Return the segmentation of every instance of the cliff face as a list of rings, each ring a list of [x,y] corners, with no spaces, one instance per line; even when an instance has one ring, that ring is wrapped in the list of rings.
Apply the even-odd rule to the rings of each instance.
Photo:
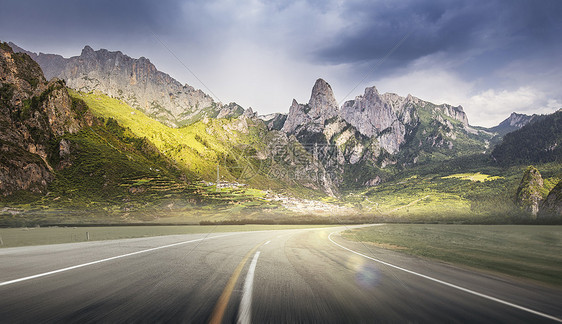
[[[206,117],[236,117],[244,113],[240,106],[234,104],[224,105],[217,103],[207,94],[188,85],[183,85],[165,73],[158,71],[154,65],[146,58],[133,59],[119,51],[113,52],[102,49],[95,51],[89,46],[85,46],[80,55],[66,59],[59,55],[26,52],[39,63],[48,78],[55,77],[64,80],[69,87],[84,92],[99,91],[109,96],[122,100],[129,105],[170,126],[177,127],[195,122]]]
[[[354,182],[359,185],[376,185],[383,180],[377,170],[393,164],[410,164],[435,159],[434,155],[454,157],[458,155],[483,152],[487,146],[487,141],[493,134],[478,131],[469,126],[467,117],[462,108],[445,104],[435,105],[412,96],[403,97],[390,93],[380,94],[375,87],[366,88],[364,94],[344,103],[339,109],[331,88],[324,80],[318,79],[314,85],[309,102],[305,105],[293,100],[282,129],[288,136],[293,136],[311,152],[316,152],[330,175],[332,182],[338,186],[345,182]]]
[[[338,115],[338,105],[330,85],[322,79],[318,79],[313,88],[308,104],[299,104],[294,98],[289,111],[289,113],[282,129],[285,133],[297,135],[303,131],[322,133],[326,121]]]
[[[66,152],[71,149],[57,139],[65,133],[74,133],[78,131],[86,124],[91,124],[94,120],[79,103],[73,103],[68,94],[63,81],[54,79],[47,83],[39,65],[32,60],[30,56],[24,53],[14,53],[8,45],[4,43],[0,45],[0,123],[2,131],[0,133],[0,194],[8,195],[21,190],[36,192],[44,192],[49,181],[53,179],[52,169],[58,165],[51,165],[48,161],[53,160],[61,161],[60,157],[54,157],[62,151]]]
[[[355,127],[361,134],[370,137],[376,137],[383,149],[392,154],[397,153],[405,140],[406,130],[406,125],[411,126],[418,122],[418,118],[408,101],[403,98],[390,94],[380,95],[375,87],[366,88],[364,95],[356,97],[355,100],[347,101],[342,107],[340,114],[342,118]]]
[[[362,134],[368,137],[376,137],[384,150],[392,155],[399,152],[401,146],[406,143],[412,130],[420,125],[419,109],[431,105],[432,113],[448,127],[453,128],[452,123],[447,124],[444,118],[449,118],[460,123],[460,127],[455,131],[474,131],[469,127],[467,118],[462,108],[445,104],[436,106],[412,96],[402,97],[392,93],[379,94],[375,86],[365,89],[365,94],[343,104],[340,114],[342,118],[355,127]]]

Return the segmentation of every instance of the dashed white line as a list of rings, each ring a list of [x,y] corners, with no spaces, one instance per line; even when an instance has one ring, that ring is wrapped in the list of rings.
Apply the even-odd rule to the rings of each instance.
[[[77,265],[55,270],[34,275],[16,279],[2,282],[0,282],[0,286],[4,286],[20,282],[38,278],[79,268],[101,263],[130,256],[167,248],[199,241],[228,236],[236,234],[235,233],[228,234],[222,235],[203,238],[180,242],[139,251],[129,253],[94,261]]]
[[[562,319],[525,307],[515,304],[490,296],[465,288],[428,276],[391,264],[355,251],[341,245],[337,243],[331,238],[332,234],[339,232],[338,230],[334,232],[330,233],[328,237],[331,242],[339,247],[355,254],[374,261],[388,266],[426,279],[439,283],[458,290],[490,300],[527,312],[555,321],[562,323]]]
[[[243,289],[242,298],[240,304],[237,323],[242,324],[247,324],[251,323],[251,308],[252,298],[253,282],[255,270],[257,263],[258,258],[260,254],[260,251],[257,251],[254,256],[250,265],[245,281]]]
[[[264,245],[266,245],[272,242],[270,240],[264,243]]]

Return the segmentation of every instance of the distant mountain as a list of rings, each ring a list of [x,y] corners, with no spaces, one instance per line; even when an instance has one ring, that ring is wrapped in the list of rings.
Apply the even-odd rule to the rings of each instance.
[[[161,72],[147,59],[143,57],[135,59],[123,54],[119,51],[113,52],[102,49],[95,51],[89,46],[85,46],[80,55],[66,59],[59,55],[41,53],[37,54],[26,51],[14,44],[10,43],[16,52],[24,52],[31,56],[40,65],[48,79],[55,77],[64,80],[69,87],[79,91],[87,92],[98,91],[112,97],[123,101],[134,108],[165,124],[175,127],[191,124],[206,117],[214,118],[218,116],[225,118],[238,116],[245,112],[243,108],[233,103],[226,105],[216,102],[207,94],[188,85],[182,85],[167,74]]]
[[[487,132],[477,130],[471,127],[462,108],[448,105],[435,105],[412,96],[402,97],[392,93],[379,94],[375,87],[366,88],[365,94],[345,103],[339,108],[330,85],[320,78],[314,85],[309,102],[305,104],[301,104],[294,100],[281,130],[289,136],[294,136],[309,152],[314,154],[331,176],[331,180],[336,186],[347,185],[371,186],[381,183],[389,172],[383,169],[393,165],[402,166],[445,159],[484,152],[488,146],[487,142],[493,135]]]
[[[79,57],[67,59],[52,54],[44,68],[52,73],[63,65],[63,73],[70,73],[69,82],[84,83],[83,92],[70,89],[62,79],[54,78],[47,82],[38,63],[47,54],[15,53],[5,42],[0,47],[0,200],[4,221],[21,226],[13,216],[12,202],[59,222],[68,220],[62,212],[87,211],[93,216],[85,222],[97,222],[99,214],[119,222],[155,220],[157,210],[167,214],[175,210],[180,215],[193,215],[197,207],[209,203],[216,204],[209,211],[222,210],[237,219],[247,213],[261,215],[285,205],[283,194],[319,199],[329,195],[368,213],[403,210],[407,214],[410,208],[431,194],[435,206],[445,205],[450,195],[458,197],[463,213],[485,210],[502,213],[506,210],[521,213],[513,201],[516,184],[510,165],[562,161],[562,110],[547,116],[526,116],[514,114],[495,131],[471,126],[461,106],[437,105],[409,95],[405,97],[390,93],[380,94],[375,87],[368,87],[361,95],[338,106],[330,85],[322,79],[316,80],[307,103],[292,101],[289,113],[260,116],[249,108],[245,110],[235,104],[220,106],[220,111],[203,109],[181,127],[146,114],[130,106],[117,94],[112,98],[102,92],[123,88],[132,94],[167,89],[178,86],[144,59],[131,59],[117,52],[95,51],[87,47]],[[517,195],[520,206],[537,213],[537,221],[559,222],[561,177],[556,164],[547,164],[543,186],[533,170],[524,177]],[[491,141],[501,130],[522,125],[521,129],[506,134],[492,154],[498,165],[487,154]],[[481,182],[453,180],[464,172],[486,179]],[[129,218],[132,210],[145,211],[140,218]],[[223,191],[213,185],[217,179],[229,189]],[[541,186],[542,203],[536,199]],[[385,202],[388,209],[378,209]]]
[[[60,77],[69,87],[84,93],[105,94],[143,112],[149,117],[171,127],[195,125],[198,121],[210,126],[209,119],[231,118],[233,129],[243,128],[239,141],[251,141],[251,145],[239,143],[235,150],[258,152],[262,161],[269,160],[267,177],[282,177],[286,183],[292,175],[299,174],[299,181],[306,186],[334,194],[343,186],[371,186],[381,183],[403,168],[487,152],[498,135],[527,123],[536,117],[515,114],[493,129],[471,127],[462,106],[437,105],[410,95],[404,97],[391,93],[380,94],[375,86],[366,88],[364,94],[338,105],[331,87],[325,80],[318,79],[312,89],[309,101],[303,104],[293,100],[287,114],[273,114],[259,117],[250,109],[245,110],[235,103],[224,105],[214,102],[210,96],[189,86],[184,86],[166,74],[157,70],[147,58],[133,59],[121,53],[102,50],[95,51],[87,45],[79,56],[66,59],[59,55],[25,52],[38,62],[48,77]],[[224,142],[211,160],[197,171],[207,179],[211,177],[214,166],[234,144]],[[217,127],[215,137],[229,138],[231,129]],[[167,150],[182,152],[185,148],[166,147]],[[194,155],[189,161],[200,159]],[[257,162],[261,167],[266,164]],[[145,136],[139,132],[136,136]]]
[[[537,114],[531,115],[520,114],[513,112],[508,118],[503,121],[498,125],[494,127],[488,128],[488,131],[496,133],[501,137],[505,136],[508,133],[512,132],[521,128],[534,120],[539,116],[535,115]]]
[[[532,122],[528,123],[520,129],[507,134],[503,138],[502,142],[495,147],[492,153],[492,157],[501,165],[512,165],[519,164],[540,163],[558,161],[562,161],[562,108],[555,113],[548,115],[543,115],[534,117]]]

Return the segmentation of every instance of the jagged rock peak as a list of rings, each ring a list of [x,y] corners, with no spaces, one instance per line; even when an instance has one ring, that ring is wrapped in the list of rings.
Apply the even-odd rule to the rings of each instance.
[[[379,92],[377,88],[375,87],[377,86],[373,86],[365,88],[365,93],[369,93],[379,95]]]
[[[88,45],[87,45],[82,49],[81,54],[81,56],[84,56],[95,55],[95,50],[94,52],[93,48]]]
[[[341,108],[340,115],[344,120],[353,126],[362,134],[368,137],[377,137],[381,147],[392,154],[398,152],[400,145],[404,142],[405,132],[404,124],[411,123],[410,113],[404,113],[404,98],[393,94],[387,94],[380,95],[377,89],[373,86],[365,89],[364,95],[357,96],[354,100],[345,102]]]
[[[254,110],[250,107],[246,109],[242,115],[243,116],[252,119],[257,118],[257,113],[253,111]]]
[[[323,121],[332,117],[337,116],[338,112],[338,104],[333,93],[331,86],[324,80],[320,78],[321,79],[316,80],[315,84],[312,90],[311,96],[309,102],[310,110],[308,114],[314,119],[321,118],[323,123]]]
[[[294,98],[291,104],[287,118],[283,127],[283,131],[287,133],[293,133],[304,126],[309,131],[320,132],[323,127],[326,120],[338,116],[339,108],[331,87],[327,82],[322,79],[318,79],[314,84],[308,104],[299,104]]]

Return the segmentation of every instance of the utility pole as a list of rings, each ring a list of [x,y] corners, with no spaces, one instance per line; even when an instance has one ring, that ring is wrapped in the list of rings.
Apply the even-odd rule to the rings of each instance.
[[[217,164],[217,176],[216,187],[217,192],[219,188],[220,177],[219,172],[219,164]]]

